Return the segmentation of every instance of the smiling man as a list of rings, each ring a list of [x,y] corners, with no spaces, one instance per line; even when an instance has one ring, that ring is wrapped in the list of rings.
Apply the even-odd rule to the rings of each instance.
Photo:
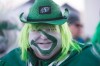
[[[30,9],[29,13],[27,17],[27,19],[23,18],[23,12],[20,16],[20,20],[25,24],[20,34],[19,40],[20,50],[19,48],[14,50],[11,52],[5,57],[1,58],[0,66],[100,66],[99,60],[100,62],[100,60],[96,55],[93,49],[92,45],[88,45],[86,46],[82,45],[77,42],[72,40],[72,36],[70,31],[68,27],[67,20],[67,16],[62,14],[59,7],[56,3],[51,0],[35,0],[35,2]],[[65,10],[65,14],[68,13],[66,8]],[[20,57],[21,54],[21,59]]]
[[[54,54],[55,56],[55,53],[59,51],[61,48],[61,39],[59,31],[57,31],[55,26],[46,24],[47,25],[42,24],[41,26],[41,24],[39,25],[35,24],[39,27],[36,27],[35,25],[34,29],[29,32],[29,40],[30,48],[31,46],[34,51],[37,57],[44,59],[47,59],[53,56]]]

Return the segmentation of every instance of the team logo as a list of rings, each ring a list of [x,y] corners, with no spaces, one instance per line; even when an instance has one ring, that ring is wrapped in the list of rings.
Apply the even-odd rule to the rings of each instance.
[[[39,7],[39,13],[42,14],[50,14],[51,12],[51,7],[49,6],[43,6]]]

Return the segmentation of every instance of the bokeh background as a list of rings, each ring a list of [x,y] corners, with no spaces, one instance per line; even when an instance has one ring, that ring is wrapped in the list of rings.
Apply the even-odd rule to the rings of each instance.
[[[65,8],[68,8],[69,10],[78,14],[80,14],[81,21],[84,27],[83,28],[83,32],[82,34],[83,38],[90,37],[88,38],[92,38],[93,35],[95,31],[97,25],[100,19],[100,0],[55,0],[53,1],[57,2],[58,5],[60,5],[62,12],[63,12]],[[21,23],[19,19],[19,15],[23,12],[26,14],[23,16],[27,16],[29,11],[29,9],[34,2],[34,0],[0,0],[0,22],[5,21],[3,20],[7,20],[14,24],[16,24],[18,28],[17,32],[17,36],[18,35],[20,31],[24,24]],[[18,42],[16,39],[15,44],[18,44]],[[15,47],[18,45],[15,45],[11,47]],[[17,38],[16,35],[15,37]]]

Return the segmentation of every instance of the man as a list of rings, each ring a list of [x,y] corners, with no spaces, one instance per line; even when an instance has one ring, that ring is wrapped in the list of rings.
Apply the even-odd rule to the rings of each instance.
[[[64,16],[62,14],[59,7],[58,7],[58,5],[54,2],[52,0],[36,0],[33,6],[30,8],[29,15],[28,15],[27,20],[21,17],[23,17],[23,13],[20,16],[20,20],[25,23],[24,27],[23,27],[22,31],[21,30],[20,39],[20,42],[19,44],[21,49],[17,50],[16,49],[9,53],[8,55],[10,54],[11,56],[6,56],[6,58],[5,57],[1,58],[2,63],[0,63],[1,64],[1,66],[100,66],[99,60],[98,57],[95,56],[95,54],[93,54],[94,52],[91,51],[92,50],[92,45],[88,45],[88,46],[83,46],[80,44],[74,41],[72,41],[72,36],[71,36],[70,30],[69,30],[67,23],[65,23],[67,18],[66,18],[67,16],[64,15]],[[20,60],[18,56],[20,56],[21,53],[21,59]],[[14,56],[15,55],[14,60],[12,59],[13,57],[11,57],[11,56]],[[16,54],[18,54],[17,58],[16,58]],[[12,60],[11,61],[8,61],[11,58]],[[12,53],[16,53],[16,54],[12,54]],[[10,57],[9,59],[7,59],[8,57]],[[26,62],[22,62],[22,60]],[[19,53],[19,51],[22,51]],[[67,13],[67,11],[65,11]],[[20,61],[19,63],[18,61]]]
[[[82,30],[83,26],[81,22],[80,23],[80,19],[78,15],[74,13],[70,13],[68,17],[68,24],[73,37],[73,39],[74,39],[79,42],[82,43],[84,43],[85,42],[81,36],[82,34]]]
[[[17,37],[17,33],[19,30],[18,26],[14,23],[11,22],[13,21],[9,19],[11,18],[8,18],[0,20],[0,58],[3,57],[1,61],[0,59],[0,66],[6,66],[4,65],[9,66],[10,63],[12,64],[13,62],[14,64],[13,60],[16,59],[15,63],[16,62],[17,62],[17,66],[18,66],[19,62],[20,64],[21,66],[22,64],[22,62],[20,63],[19,58],[20,60],[19,54],[20,56],[20,51],[17,50],[19,49],[14,50],[14,52],[12,51],[13,49],[18,47],[17,43],[16,45]],[[7,62],[10,61],[12,61],[8,64],[5,62],[4,61],[7,61]],[[3,62],[3,58],[4,60]]]
[[[4,56],[5,54],[7,54],[10,50],[13,45],[15,45],[16,42],[16,39],[17,39],[16,36],[17,36],[17,25],[16,25],[10,22],[10,21],[7,21],[7,20],[0,20],[0,57]],[[10,38],[11,36],[12,38]],[[10,38],[10,39],[9,38]]]

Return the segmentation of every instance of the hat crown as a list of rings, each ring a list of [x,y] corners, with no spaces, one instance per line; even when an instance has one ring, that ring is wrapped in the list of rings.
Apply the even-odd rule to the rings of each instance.
[[[58,5],[51,0],[36,0],[30,9],[27,19],[29,22],[29,20],[33,20],[36,19],[34,20],[48,19],[61,18],[62,16],[62,14]]]
[[[21,22],[26,23],[40,23],[53,24],[59,25],[64,24],[67,20],[67,15],[66,15],[68,12],[69,11],[65,9],[65,13],[66,14],[62,15],[60,8],[56,3],[51,0],[35,0],[34,4],[32,6],[29,11],[29,15],[28,13],[27,19],[23,18],[23,14],[25,13],[21,13],[20,16],[20,18]]]

